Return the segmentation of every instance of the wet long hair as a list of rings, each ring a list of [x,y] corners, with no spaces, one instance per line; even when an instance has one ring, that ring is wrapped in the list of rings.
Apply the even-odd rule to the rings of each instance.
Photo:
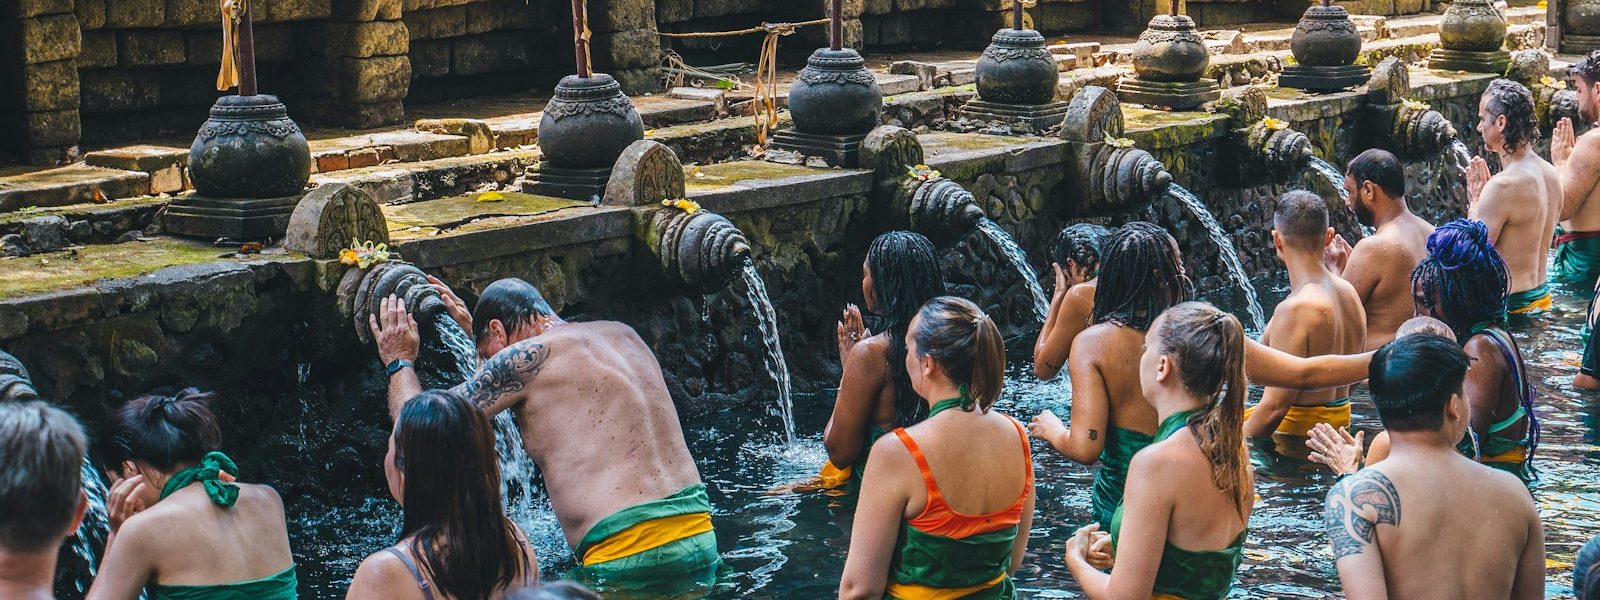
[[[1412,293],[1416,302],[1429,309],[1456,332],[1458,340],[1464,340],[1473,326],[1486,322],[1500,324],[1506,317],[1506,298],[1510,283],[1510,275],[1506,264],[1489,239],[1486,225],[1479,220],[1457,219],[1439,226],[1427,239],[1428,256],[1413,270],[1411,279]]]
[[[1205,403],[1202,409],[1189,418],[1187,425],[1211,464],[1214,485],[1233,499],[1241,517],[1252,491],[1242,484],[1249,467],[1243,435],[1244,401],[1248,388],[1245,367],[1245,335],[1241,324],[1235,316],[1204,302],[1182,302],[1163,313],[1148,338],[1162,354],[1176,358],[1180,381],[1189,392],[1202,398]]]
[[[525,552],[503,510],[499,486],[500,471],[494,446],[495,435],[485,414],[458,394],[444,390],[429,390],[412,398],[401,408],[394,431],[395,467],[404,474],[402,540],[411,538],[421,567],[439,590],[457,599],[486,598],[518,581]]]
[[[1520,83],[1507,79],[1494,79],[1484,93],[1487,103],[1487,112],[1491,117],[1506,116],[1506,124],[1503,132],[1504,138],[1504,148],[1507,153],[1515,152],[1525,146],[1539,141],[1541,135],[1531,91]]]
[[[964,411],[974,407],[986,413],[998,399],[1003,385],[1006,358],[1003,338],[990,317],[971,301],[953,296],[941,296],[926,303],[919,312],[918,326],[911,334],[916,342],[919,357],[930,357],[938,363],[953,382],[960,386],[972,403],[963,405]]]
[[[1097,276],[1101,262],[1101,249],[1104,242],[1112,232],[1104,226],[1088,223],[1077,223],[1062,229],[1056,237],[1052,246],[1052,261],[1064,267],[1070,258],[1079,266],[1087,270],[1090,278]]]
[[[220,427],[209,406],[216,398],[213,394],[188,387],[172,396],[148,395],[129,401],[116,411],[110,422],[111,431],[103,451],[108,464],[119,465],[126,460],[140,462],[163,472],[170,472],[181,466],[195,465],[208,453],[219,449],[221,438]]]
[[[1144,332],[1164,310],[1185,300],[1189,295],[1188,285],[1178,254],[1176,242],[1165,230],[1151,223],[1137,221],[1128,223],[1112,232],[1102,248],[1102,259],[1094,298],[1093,323],[1112,322]]]
[[[881,329],[890,337],[887,359],[891,381],[894,386],[897,422],[907,425],[923,420],[927,413],[927,407],[913,389],[905,365],[907,329],[924,303],[945,293],[945,278],[934,246],[925,236],[909,231],[889,231],[873,240],[867,254],[867,265],[873,280],[873,300],[878,308]]]

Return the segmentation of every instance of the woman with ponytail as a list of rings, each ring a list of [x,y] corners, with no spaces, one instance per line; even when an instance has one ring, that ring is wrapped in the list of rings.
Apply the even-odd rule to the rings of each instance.
[[[262,600],[290,600],[296,598],[297,577],[286,530],[284,507],[278,494],[268,486],[236,482],[238,467],[220,450],[220,429],[208,406],[214,397],[188,388],[175,396],[145,396],[127,403],[114,414],[105,454],[109,464],[117,466],[107,504],[111,529],[100,570],[87,596],[92,600],[138,598],[143,590],[151,600],[196,600],[246,598]]]
[[[1032,461],[1026,434],[1021,423],[992,409],[1004,383],[1005,348],[997,326],[973,302],[953,297],[939,297],[927,303],[912,321],[906,337],[905,367],[917,396],[926,399],[927,417],[922,422],[886,435],[874,445],[861,488],[839,595],[844,599],[915,598],[1016,598],[1012,577],[1026,549],[1034,505]]]
[[[1067,544],[1066,563],[1088,598],[1225,599],[1241,561],[1248,521],[1254,503],[1253,479],[1242,432],[1246,378],[1246,337],[1237,318],[1203,302],[1185,302],[1166,311],[1152,324],[1139,364],[1140,386],[1161,421],[1153,443],[1136,454],[1131,463],[1124,499],[1112,518],[1109,536],[1093,524],[1081,528]],[[1110,567],[1109,574],[1097,570]]]
[[[865,327],[861,311],[853,305],[847,307],[837,327],[839,358],[843,371],[833,411],[822,438],[830,459],[821,471],[823,485],[841,485],[852,478],[859,480],[870,449],[877,440],[898,425],[911,425],[926,417],[927,407],[912,386],[906,370],[906,334],[911,322],[924,303],[945,293],[945,281],[935,248],[925,236],[907,231],[890,231],[879,236],[872,242],[863,265],[862,291],[868,311],[877,315],[881,331],[875,335]]]

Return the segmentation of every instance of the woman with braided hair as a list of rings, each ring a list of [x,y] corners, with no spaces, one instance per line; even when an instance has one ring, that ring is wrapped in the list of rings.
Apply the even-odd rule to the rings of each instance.
[[[1052,251],[1055,286],[1048,316],[1038,336],[1034,350],[1034,368],[1036,376],[1042,379],[1053,379],[1065,365],[1073,339],[1091,324],[1102,243],[1111,233],[1103,226],[1086,223],[1079,223],[1064,228],[1056,238]]]
[[[837,326],[839,356],[843,371],[835,405],[822,439],[830,457],[821,472],[820,483],[833,487],[860,476],[873,442],[897,426],[911,425],[927,417],[927,408],[912,387],[905,365],[907,330],[922,304],[945,293],[945,281],[934,245],[922,235],[907,231],[890,231],[879,236],[870,245],[863,267],[862,291],[868,310],[878,315],[881,332],[874,334],[865,327],[860,309],[850,304]]]

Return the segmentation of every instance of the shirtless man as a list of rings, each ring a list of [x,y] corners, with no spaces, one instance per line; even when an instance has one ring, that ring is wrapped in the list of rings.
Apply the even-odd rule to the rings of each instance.
[[[1372,360],[1369,377],[1374,403],[1392,441],[1390,457],[1337,482],[1327,494],[1325,525],[1345,596],[1351,600],[1386,599],[1536,599],[1544,597],[1545,557],[1543,533],[1533,498],[1516,477],[1479,464],[1457,452],[1454,446],[1469,427],[1469,409],[1461,391],[1470,360],[1454,342],[1434,335],[1413,335],[1397,339],[1379,350]]]
[[[1600,193],[1600,134],[1592,130],[1579,138],[1575,136],[1574,125],[1569,118],[1563,118],[1556,126],[1551,139],[1551,155],[1555,166],[1560,170],[1563,195],[1560,230],[1555,240],[1556,252],[1549,278],[1563,283],[1592,284],[1600,277],[1600,201],[1593,198]],[[1595,51],[1571,67],[1580,117],[1591,124],[1600,121],[1600,51]]]
[[[1375,233],[1362,239],[1353,248],[1339,235],[1329,247],[1327,263],[1330,269],[1354,286],[1366,315],[1366,350],[1374,350],[1394,338],[1397,327],[1413,315],[1410,279],[1411,271],[1427,256],[1426,239],[1435,227],[1409,211],[1405,198],[1405,173],[1402,164],[1392,153],[1379,149],[1369,149],[1348,162],[1345,174],[1348,206],[1361,224],[1375,228]]]
[[[1274,218],[1273,243],[1277,255],[1287,268],[1291,292],[1276,308],[1260,339],[1262,343],[1297,356],[1305,357],[1332,354],[1357,354],[1364,349],[1366,320],[1361,299],[1353,285],[1329,271],[1323,260],[1325,249],[1337,234],[1329,227],[1326,203],[1321,197],[1307,191],[1291,191],[1279,200]],[[1249,437],[1266,437],[1276,432],[1305,437],[1316,423],[1330,423],[1337,427],[1347,427],[1350,422],[1349,399],[1344,389],[1302,392],[1281,388],[1267,388],[1258,404],[1246,412],[1244,431]]]
[[[491,416],[505,410],[513,411],[526,449],[543,473],[555,514],[586,575],[631,587],[690,581],[709,585],[719,561],[705,485],[687,448],[674,405],[653,352],[630,327],[612,321],[569,323],[561,319],[533,285],[519,279],[503,279],[486,287],[472,316],[465,314],[464,304],[434,279],[455,319],[470,326],[483,361],[476,375],[455,389]],[[419,346],[417,327],[399,299],[390,296],[370,324],[390,377],[388,402],[392,416],[422,388],[412,366]]]
[[[1487,224],[1491,242],[1504,258],[1511,272],[1512,280],[1507,300],[1507,310],[1512,314],[1526,314],[1550,309],[1551,301],[1546,275],[1548,250],[1551,246],[1556,225],[1561,216],[1563,199],[1561,178],[1555,167],[1537,155],[1532,147],[1539,135],[1532,96],[1527,88],[1511,80],[1497,79],[1484,92],[1480,101],[1478,131],[1482,134],[1486,148],[1498,154],[1503,170],[1491,177],[1486,162],[1480,157],[1474,157],[1468,170],[1469,217]]]

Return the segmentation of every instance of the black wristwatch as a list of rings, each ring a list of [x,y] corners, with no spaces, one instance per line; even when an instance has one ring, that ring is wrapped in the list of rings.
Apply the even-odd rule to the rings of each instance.
[[[404,359],[397,359],[384,366],[388,376],[392,377],[401,370],[406,368],[410,368],[414,366],[412,361]]]

